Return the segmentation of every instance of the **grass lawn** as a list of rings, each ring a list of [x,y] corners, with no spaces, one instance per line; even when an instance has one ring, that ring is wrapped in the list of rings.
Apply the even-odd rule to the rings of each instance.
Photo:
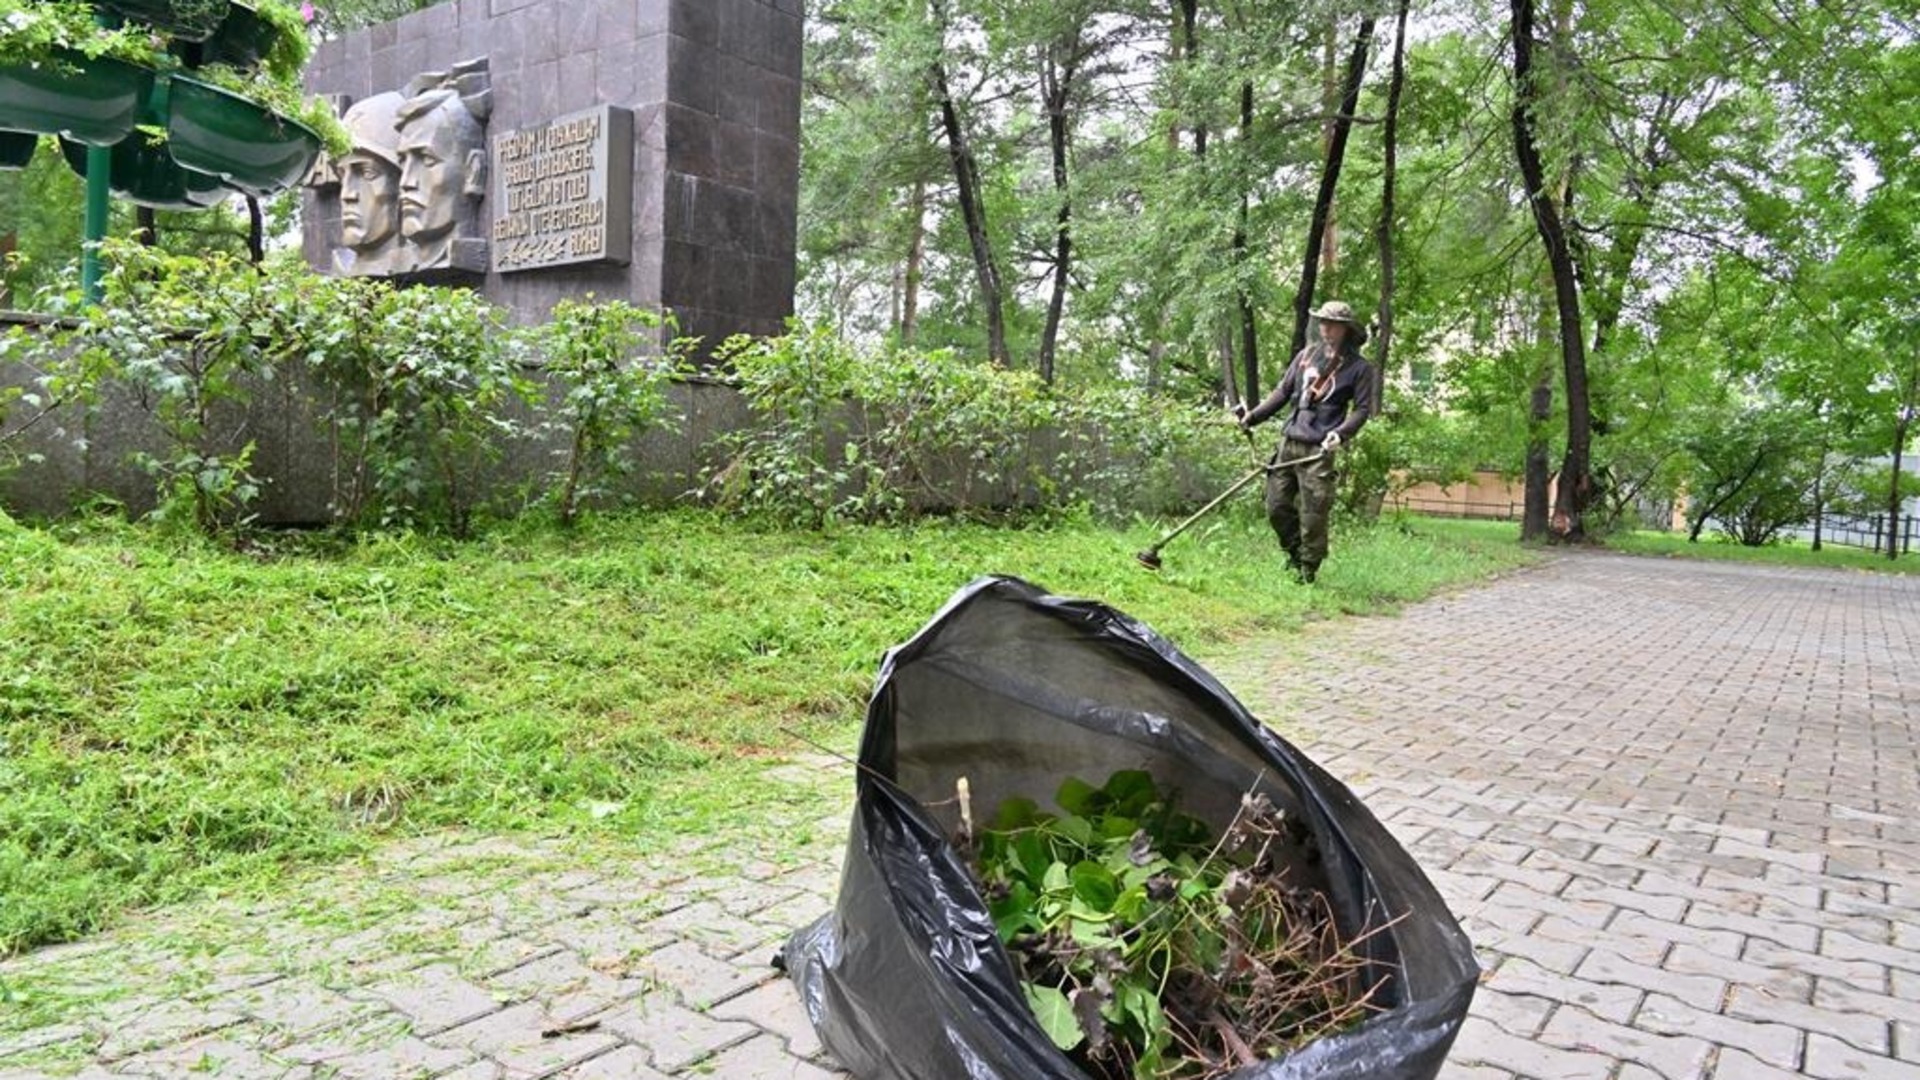
[[[469,544],[417,537],[276,537],[244,553],[105,521],[32,528],[0,520],[0,955],[87,934],[132,906],[261,889],[288,868],[363,850],[379,838],[443,828],[578,830],[647,846],[724,828],[741,801],[726,796],[767,759],[800,747],[788,730],[849,748],[880,652],[918,628],[958,585],[987,572],[1018,574],[1055,591],[1110,601],[1197,653],[1253,633],[1286,636],[1314,617],[1378,611],[1530,560],[1507,534],[1424,521],[1340,530],[1318,588],[1285,583],[1268,528],[1246,505],[1168,546],[1162,574],[1140,570],[1129,554],[1150,542],[1158,522],[1117,530],[1075,520],[1003,529],[941,522],[804,535],[743,524],[698,511],[597,518],[570,534],[540,525],[504,526]]]
[[[1792,539],[1762,547],[1747,547],[1717,536],[1705,536],[1697,543],[1689,543],[1683,533],[1638,531],[1608,537],[1605,544],[1611,549],[1630,554],[1754,562],[1798,566],[1822,567],[1905,574],[1920,574],[1920,553],[1908,554],[1894,561],[1865,549],[1827,545],[1815,553],[1806,541]]]
[[[1636,531],[1608,535],[1599,546],[1620,554],[1736,561],[1920,575],[1920,553],[1906,555],[1896,561],[1860,549],[1827,545],[1814,553],[1805,541],[1791,540],[1763,547],[1746,547],[1716,535],[1704,535],[1698,543],[1688,543],[1683,533]],[[1512,522],[1407,516],[1401,519],[1407,528],[1442,541],[1496,546],[1517,541],[1520,524]]]

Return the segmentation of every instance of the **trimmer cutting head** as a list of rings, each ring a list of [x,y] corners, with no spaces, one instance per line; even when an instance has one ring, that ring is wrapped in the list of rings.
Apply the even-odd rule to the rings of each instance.
[[[1135,553],[1135,560],[1148,570],[1159,571],[1162,567],[1162,560],[1156,550],[1143,550]]]

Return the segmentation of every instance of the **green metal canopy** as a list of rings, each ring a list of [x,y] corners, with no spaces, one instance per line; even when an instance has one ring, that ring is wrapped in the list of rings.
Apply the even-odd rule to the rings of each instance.
[[[319,135],[307,127],[237,95],[179,74],[172,76],[171,114],[167,127],[170,154],[181,166],[220,178],[243,192],[263,196],[297,184],[311,167],[322,147]]]
[[[319,133],[252,100],[175,70],[156,71],[116,59],[54,46],[43,56],[0,63],[0,168],[23,168],[31,161],[40,136],[58,136],[64,158],[87,180],[86,247],[83,253],[83,287],[90,298],[98,297],[97,245],[105,231],[107,202],[111,193],[149,207],[191,209],[210,207],[235,191],[261,197],[299,184],[323,148]],[[209,62],[256,69],[284,32],[250,0],[98,0],[97,19],[103,28],[122,18],[170,36],[177,61],[190,69]]]
[[[109,146],[123,140],[132,132],[137,112],[147,98],[155,73],[108,57],[89,57],[74,51],[55,48],[45,59],[29,63],[0,64],[0,129],[20,133],[60,135],[91,146]]]

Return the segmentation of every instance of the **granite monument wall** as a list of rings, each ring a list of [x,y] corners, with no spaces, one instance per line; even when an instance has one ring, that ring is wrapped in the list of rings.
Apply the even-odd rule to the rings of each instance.
[[[673,312],[682,334],[704,338],[709,348],[733,333],[778,334],[793,308],[801,94],[802,0],[449,0],[436,6],[322,45],[307,70],[308,89],[365,106],[460,84],[486,125],[485,178],[468,178],[487,192],[476,214],[491,250],[481,271],[432,275],[429,281],[467,280],[523,323],[543,321],[555,300],[589,294]],[[324,183],[309,194],[302,245],[311,266],[336,273],[343,246],[340,200]],[[615,130],[586,132],[583,117]],[[604,192],[604,224],[592,199]]]

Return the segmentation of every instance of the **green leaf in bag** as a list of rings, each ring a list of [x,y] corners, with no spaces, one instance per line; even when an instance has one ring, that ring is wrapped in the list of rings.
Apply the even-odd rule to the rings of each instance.
[[[1043,1029],[1058,1048],[1068,1050],[1079,1044],[1084,1037],[1067,997],[1058,987],[1040,986],[1030,983],[1022,983],[1023,989],[1030,1008]]]

